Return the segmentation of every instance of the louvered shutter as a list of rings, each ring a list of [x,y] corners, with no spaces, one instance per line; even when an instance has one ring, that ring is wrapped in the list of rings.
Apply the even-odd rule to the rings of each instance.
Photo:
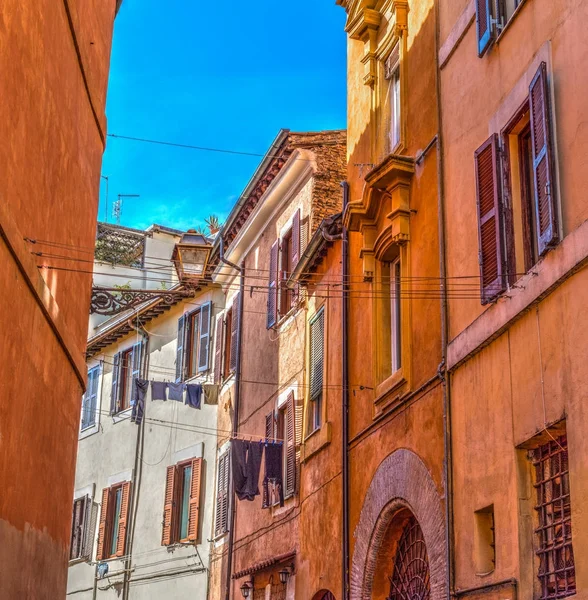
[[[175,495],[175,484],[177,469],[175,465],[167,467],[166,486],[165,490],[164,505],[162,531],[162,546],[169,546],[172,542],[172,532],[174,511]]]
[[[92,498],[91,496],[85,496],[85,502],[84,519],[82,539],[82,545],[81,556],[86,559],[91,559],[93,540],[93,534],[95,523],[92,518],[93,514],[95,514]]]
[[[198,373],[204,372],[209,369],[209,355],[210,335],[212,308],[212,302],[207,302],[202,306],[200,316],[200,334],[199,345],[198,368]]]
[[[301,254],[301,227],[300,208],[294,214],[292,226],[291,249],[291,268],[293,272],[299,262]],[[298,301],[299,293],[299,287],[297,283],[292,292],[292,302],[294,303]],[[288,273],[287,275],[288,279],[292,273]]]
[[[113,361],[112,382],[111,393],[110,414],[114,414],[118,411],[120,387],[119,384],[121,365],[121,353],[119,352],[115,354]]]
[[[219,316],[216,321],[215,350],[214,377],[214,381],[217,385],[222,383],[222,355],[223,317]]]
[[[549,95],[546,66],[546,62],[542,62],[530,85],[530,116],[533,156],[533,176],[536,204],[537,237],[539,254],[543,255],[547,250],[558,242],[559,238],[558,223],[554,184]]]
[[[481,300],[484,305],[492,300],[505,290],[504,238],[502,206],[499,182],[498,149],[498,136],[494,134],[475,152],[475,165],[479,238],[479,257],[481,284]]]
[[[186,325],[186,318],[183,314],[178,321],[177,345],[176,356],[176,366],[175,381],[178,382],[183,380],[184,376],[184,344]]]
[[[90,426],[95,424],[95,417],[97,401],[98,384],[100,367],[92,368],[88,373],[87,389],[82,400],[82,422],[81,426],[82,430]]]
[[[492,23],[491,0],[476,0],[476,18],[477,32],[478,54],[481,58],[482,57],[490,45],[493,40],[493,33],[494,29]]]
[[[132,384],[134,387],[134,380],[140,378],[141,372],[141,367],[142,353],[143,343],[139,342],[134,344],[132,348],[132,356],[131,360],[132,368],[132,376],[131,378]],[[134,397],[133,393],[130,397]]]
[[[302,400],[297,400],[295,403],[295,436],[296,458],[296,464],[295,471],[296,475],[295,488],[297,494],[299,492],[300,478],[302,437],[304,409],[304,404]]]
[[[229,480],[229,452],[225,452],[219,459],[218,468],[217,495],[215,513],[215,536],[219,536],[227,532],[228,528]]]
[[[284,484],[285,496],[290,496],[294,494],[296,489],[296,444],[295,409],[296,411],[294,396],[292,391],[288,397],[286,403],[285,420],[285,438],[284,443],[286,455],[286,467],[284,475]]]
[[[231,331],[230,358],[230,371],[235,373],[237,364],[238,344],[240,321],[239,307],[240,297],[240,291],[234,297],[232,306]]]
[[[130,492],[130,482],[126,482],[122,485],[120,514],[118,528],[118,532],[116,550],[116,557],[124,556],[126,544],[127,523],[129,514]]]
[[[189,504],[188,539],[194,541],[198,539],[199,519],[200,497],[202,463],[202,458],[195,458],[192,462],[192,469],[191,486]]]
[[[310,328],[310,376],[310,399],[315,400],[322,394],[324,371],[324,312],[322,308],[318,315],[311,321]]]
[[[279,240],[276,240],[272,246],[270,251],[269,272],[268,297],[267,306],[267,328],[271,328],[276,324],[278,308],[277,304],[278,298],[278,266]]]
[[[97,554],[97,560],[103,560],[108,558],[106,550],[106,540],[105,538],[110,520],[109,508],[110,492],[110,488],[105,488],[102,493],[101,510],[100,515],[98,535]]]

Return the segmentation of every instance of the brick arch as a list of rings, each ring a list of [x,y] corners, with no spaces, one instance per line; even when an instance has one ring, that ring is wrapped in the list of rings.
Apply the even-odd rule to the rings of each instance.
[[[430,572],[431,600],[441,600],[446,597],[446,587],[447,565],[445,547],[445,527],[441,500],[434,482],[425,465],[417,455],[409,450],[400,449],[388,456],[380,465],[375,473],[365,498],[358,524],[355,530],[355,546],[351,565],[350,584],[350,600],[371,600],[373,578],[383,538],[394,516],[400,509],[407,508],[414,514],[421,527],[427,548]]]

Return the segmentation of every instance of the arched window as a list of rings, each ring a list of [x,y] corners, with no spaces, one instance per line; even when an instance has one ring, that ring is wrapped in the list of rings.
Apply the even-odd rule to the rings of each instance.
[[[412,515],[404,526],[397,547],[394,562],[393,572],[390,578],[390,594],[388,600],[429,600],[430,595],[429,565],[424,536],[417,520]]]

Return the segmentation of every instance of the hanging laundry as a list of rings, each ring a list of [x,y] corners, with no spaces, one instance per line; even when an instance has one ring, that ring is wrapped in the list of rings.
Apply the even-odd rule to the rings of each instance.
[[[131,397],[132,412],[131,415],[131,421],[138,425],[141,424],[143,418],[145,407],[145,399],[149,385],[149,381],[136,378],[133,381],[133,385]]]
[[[260,494],[258,483],[263,453],[263,442],[251,442],[239,439],[233,439],[231,443],[231,461],[233,473],[233,480],[235,492],[240,500],[244,500],[253,501],[255,497]]]
[[[186,389],[186,404],[196,409],[201,409],[202,385],[200,384],[187,384]]]
[[[264,494],[269,500],[270,494],[270,484],[273,489],[278,494],[280,506],[284,506],[284,501],[282,475],[282,452],[283,448],[281,443],[275,442],[267,442],[265,445],[265,475],[263,484],[264,488]]]
[[[166,396],[167,382],[156,381],[152,381],[151,384],[152,397],[152,401],[159,400],[166,401]]]
[[[168,391],[168,396],[169,400],[173,400],[183,402],[183,393],[186,385],[182,382],[178,383],[167,383]]]
[[[218,404],[218,391],[219,387],[218,384],[203,384],[204,402],[205,404],[214,405]]]

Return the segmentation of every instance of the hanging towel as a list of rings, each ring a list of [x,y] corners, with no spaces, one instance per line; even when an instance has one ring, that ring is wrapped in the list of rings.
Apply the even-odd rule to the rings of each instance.
[[[186,389],[187,392],[186,397],[186,404],[196,409],[201,409],[202,385],[200,384],[187,384]]]
[[[153,381],[151,382],[152,396],[152,401],[159,400],[166,401],[166,396],[167,382]]]
[[[233,480],[235,491],[239,500],[244,500],[253,501],[256,495],[260,494],[258,482],[263,452],[263,444],[259,442],[251,442],[239,439],[233,439],[231,443],[231,461],[233,473]]]
[[[149,381],[136,378],[133,381],[133,385],[131,399],[132,408],[131,421],[138,425],[141,424],[143,418],[145,406],[145,399],[149,385]]]
[[[185,386],[186,385],[182,382],[178,383],[167,383],[168,391],[168,396],[169,400],[173,400],[183,402],[183,394]]]
[[[218,404],[218,388],[219,388],[218,384],[203,384],[204,402],[205,404],[214,405]]]
[[[269,499],[269,486],[272,485],[274,489],[278,493],[279,497],[280,507],[284,506],[284,502],[282,476],[282,444],[275,442],[269,442],[265,444],[265,475],[263,484],[264,486],[264,495]],[[270,501],[270,504],[274,503]]]

